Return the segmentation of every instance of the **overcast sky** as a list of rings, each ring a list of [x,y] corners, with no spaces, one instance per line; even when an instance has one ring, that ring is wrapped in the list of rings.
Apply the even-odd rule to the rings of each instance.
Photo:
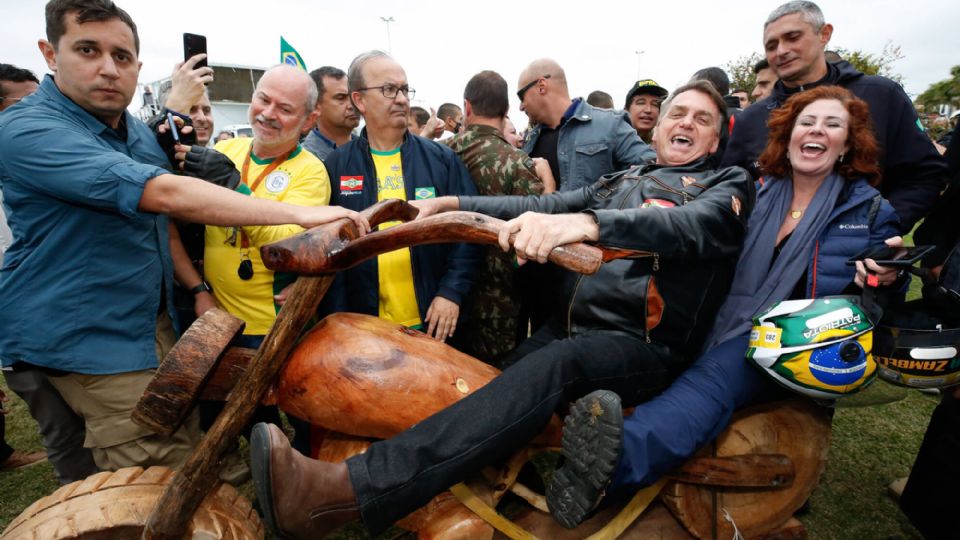
[[[310,70],[325,64],[346,68],[355,54],[370,49],[389,49],[406,70],[410,84],[417,90],[415,104],[435,107],[444,102],[462,103],[462,90],[467,80],[480,69],[496,69],[511,86],[512,117],[519,128],[527,124],[514,95],[519,73],[531,60],[544,56],[553,57],[565,68],[572,96],[584,96],[596,88],[610,93],[619,107],[634,80],[651,77],[670,90],[682,83],[697,69],[726,62],[761,49],[763,22],[780,1],[739,0],[735,2],[698,1],[620,2],[597,0],[586,2],[534,2],[491,0],[472,2],[253,0],[168,0],[164,1],[118,0],[139,26],[143,67],[139,81],[149,82],[168,76],[174,63],[182,59],[182,32],[206,34],[211,62],[269,67],[278,62],[280,34],[300,52]],[[950,66],[960,63],[959,1],[953,0],[895,0],[853,1],[825,0],[818,3],[835,29],[831,46],[880,53],[887,41],[901,47],[904,58],[893,66],[904,78],[905,89],[913,98],[932,83],[949,77]],[[35,44],[44,35],[43,0],[4,0],[4,28],[0,38],[3,60],[32,70],[39,75],[48,72]],[[387,24],[380,17],[393,17],[388,44]]]

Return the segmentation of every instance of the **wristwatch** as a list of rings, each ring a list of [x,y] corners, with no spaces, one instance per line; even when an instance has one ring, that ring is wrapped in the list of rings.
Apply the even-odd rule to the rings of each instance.
[[[202,280],[201,282],[190,290],[191,293],[195,295],[203,292],[212,293],[212,287],[206,282]]]

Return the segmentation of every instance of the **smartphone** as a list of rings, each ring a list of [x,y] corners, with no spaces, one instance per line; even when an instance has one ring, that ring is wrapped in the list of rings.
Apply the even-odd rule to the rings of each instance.
[[[184,60],[185,61],[198,54],[206,54],[207,50],[206,37],[202,35],[188,33],[184,33],[183,36]],[[207,59],[205,58],[197,63],[195,68],[207,67]]]
[[[181,142],[179,131],[173,117],[172,113],[168,112],[166,115],[166,119],[170,133],[173,139],[176,144],[180,144]]]
[[[854,265],[856,261],[861,261],[865,259],[872,259],[879,265],[883,266],[904,267],[908,267],[912,266],[934,249],[935,246],[891,247],[884,246],[876,246],[866,249],[857,254],[846,262],[847,265]]]

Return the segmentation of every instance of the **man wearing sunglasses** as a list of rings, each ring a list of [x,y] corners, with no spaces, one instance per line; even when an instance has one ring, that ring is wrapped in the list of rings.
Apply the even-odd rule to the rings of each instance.
[[[520,101],[520,108],[535,126],[531,131],[524,149],[531,157],[543,157],[549,162],[560,191],[573,191],[592,184],[602,175],[628,168],[632,165],[641,164],[655,157],[654,150],[640,139],[624,112],[593,108],[580,97],[571,100],[564,71],[553,59],[539,59],[531,63],[520,75],[517,95]]]
[[[359,138],[335,150],[326,160],[332,187],[331,202],[358,211],[384,199],[420,200],[449,195],[475,195],[477,190],[468,171],[450,148],[407,132],[410,101],[416,91],[409,86],[404,69],[387,54],[380,51],[369,51],[356,56],[348,70],[348,90],[356,110],[364,117],[366,125]],[[322,312],[349,311],[369,314],[424,331],[442,342],[452,336],[456,328],[462,302],[473,282],[475,269],[483,252],[477,247],[464,244],[437,244],[400,249],[377,257],[339,275],[324,301]],[[381,230],[398,222],[380,225]]]

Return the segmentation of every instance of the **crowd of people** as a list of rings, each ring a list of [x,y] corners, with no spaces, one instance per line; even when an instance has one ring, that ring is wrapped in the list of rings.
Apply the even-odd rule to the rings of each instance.
[[[918,235],[940,248],[923,261],[933,284],[958,241],[956,136],[944,159],[921,128],[911,101],[897,83],[825,57],[833,29],[813,2],[793,0],[773,10],[761,31],[765,58],[755,66],[755,88],[732,88],[723,69],[705,67],[672,92],[649,78],[630,85],[620,110],[605,91],[573,98],[563,67],[552,58],[533,59],[517,77],[515,89],[530,127],[520,135],[508,117],[510,84],[496,71],[480,71],[465,84],[462,106],[447,102],[431,110],[410,106],[414,93],[399,62],[382,51],[361,52],[345,70],[328,65],[308,73],[287,64],[268,69],[257,83],[248,112],[253,137],[217,136],[207,86],[217,83],[202,54],[175,65],[160,115],[145,124],[126,111],[137,88],[139,41],[135,21],[110,0],[50,0],[40,50],[51,72],[42,79],[12,65],[0,64],[0,179],[8,229],[0,228],[6,251],[0,271],[0,357],[8,387],[26,402],[60,483],[127,466],[181,466],[223,406],[203,402],[174,435],[164,438],[130,420],[130,413],[176,338],[208,309],[221,308],[247,323],[237,345],[259,348],[287,298],[296,276],[266,268],[259,247],[321,224],[349,217],[365,235],[371,226],[359,212],[378,201],[403,198],[419,209],[419,217],[464,209],[504,219],[498,249],[462,243],[421,245],[384,253],[336,276],[317,313],[362,312],[412,328],[505,371],[464,399],[340,464],[311,459],[310,425],[289,415],[294,441],[283,434],[278,408],[261,406],[247,430],[253,479],[264,520],[281,537],[318,538],[357,519],[374,535],[482,467],[503,460],[539,435],[557,410],[578,401],[564,432],[565,460],[547,486],[548,506],[559,523],[574,528],[596,508],[607,489],[634,491],[657,481],[725,429],[736,409],[790,395],[745,360],[752,318],[779,301],[858,293],[866,283],[901,299],[911,275],[868,259],[845,264],[868,246],[903,246],[902,236],[927,218]],[[925,537],[950,538],[949,511],[933,512],[928,490],[938,483],[960,481],[960,470],[944,456],[959,450],[960,393],[946,389],[903,497],[903,507]],[[545,263],[554,247],[585,241],[635,254],[605,263],[594,276],[576,275]],[[1,444],[0,469],[16,468],[43,458]],[[220,473],[226,481],[242,482],[251,471],[233,459]],[[586,409],[603,412],[600,424],[576,416]],[[958,325],[959,305],[941,320]],[[637,407],[624,419],[621,407]]]

